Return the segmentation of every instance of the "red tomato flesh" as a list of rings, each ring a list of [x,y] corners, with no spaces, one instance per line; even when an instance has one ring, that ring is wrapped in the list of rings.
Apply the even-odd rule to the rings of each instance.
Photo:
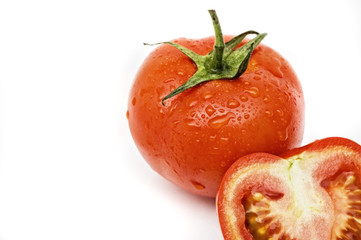
[[[217,197],[217,206],[220,223],[225,240],[264,239],[290,239],[299,240],[303,239],[324,240],[361,239],[361,146],[351,140],[340,138],[327,138],[281,155],[281,157],[265,153],[256,153],[245,156],[236,161],[226,173],[221,183]]]

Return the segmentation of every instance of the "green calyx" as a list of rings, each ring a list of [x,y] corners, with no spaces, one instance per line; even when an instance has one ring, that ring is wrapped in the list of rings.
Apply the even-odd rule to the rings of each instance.
[[[164,97],[162,101],[163,106],[165,100],[178,94],[203,82],[219,79],[233,79],[237,78],[245,72],[247,68],[251,54],[256,47],[263,39],[266,35],[266,33],[260,34],[254,31],[247,31],[237,36],[225,43],[224,42],[220,24],[217,16],[215,10],[209,10],[213,23],[215,34],[215,42],[214,49],[205,56],[199,55],[188,49],[174,42],[163,42],[157,44],[168,44],[174,46],[194,61],[197,67],[196,73],[183,84]],[[234,49],[248,34],[256,34],[256,36],[241,47],[235,50]]]

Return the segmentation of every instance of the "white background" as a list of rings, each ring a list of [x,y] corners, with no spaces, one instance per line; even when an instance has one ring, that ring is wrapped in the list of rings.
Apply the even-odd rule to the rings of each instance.
[[[361,0],[321,1],[195,1],[137,1],[78,0],[40,1],[0,0],[0,240],[85,240],[100,239],[215,240],[222,239],[215,208],[214,200],[197,197],[180,190],[153,172],[139,154],[131,138],[126,117],[128,92],[137,70],[145,57],[155,47],[143,46],[143,42],[155,43],[180,37],[199,38],[213,35],[213,29],[207,9],[216,8],[225,34],[237,34],[251,29],[269,33],[263,42],[283,55],[295,69],[303,86],[306,105],[306,123],[304,144],[329,136],[343,136],[361,143]]]

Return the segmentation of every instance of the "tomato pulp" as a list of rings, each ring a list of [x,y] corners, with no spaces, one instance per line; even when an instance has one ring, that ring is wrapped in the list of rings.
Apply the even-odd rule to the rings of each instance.
[[[256,153],[245,156],[236,161],[226,173],[221,183],[217,197],[217,206],[220,223],[225,240],[293,239],[332,240],[361,239],[361,146],[350,140],[342,138],[328,138],[314,142],[304,147],[287,152],[280,157],[266,153]]]

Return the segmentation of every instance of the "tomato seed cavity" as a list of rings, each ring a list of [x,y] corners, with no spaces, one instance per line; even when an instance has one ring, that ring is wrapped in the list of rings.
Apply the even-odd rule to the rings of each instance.
[[[271,215],[271,210],[270,203],[271,201],[279,199],[283,197],[283,194],[277,193],[261,194],[263,193],[256,192],[256,193],[249,195],[242,200],[246,215],[246,227],[249,231],[255,240],[281,239],[288,240],[297,240],[291,238],[288,234],[282,231],[282,226],[280,222],[276,220],[274,216]]]
[[[342,172],[335,177],[325,180],[321,182],[321,186],[325,188],[329,194],[331,198],[334,203],[335,219],[332,231],[332,235],[331,240],[346,240],[361,239],[361,184],[360,179],[356,176],[354,172]]]

